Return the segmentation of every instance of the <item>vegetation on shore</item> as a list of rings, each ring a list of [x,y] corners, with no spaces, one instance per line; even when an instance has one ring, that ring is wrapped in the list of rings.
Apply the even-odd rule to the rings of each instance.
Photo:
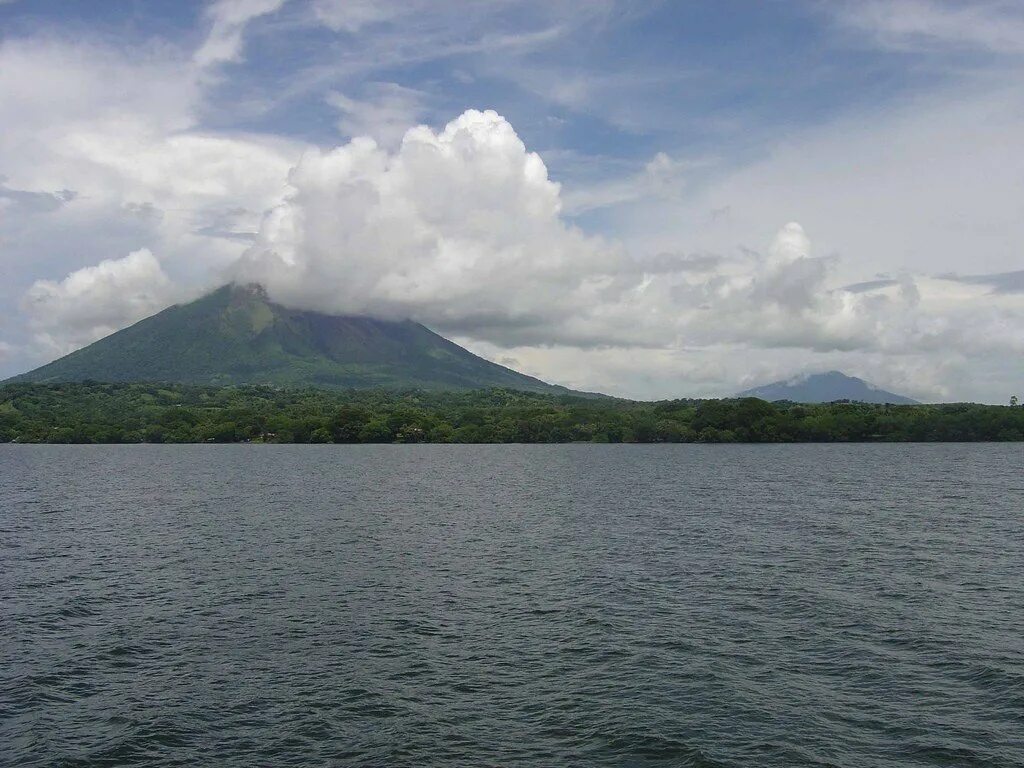
[[[965,404],[925,405],[880,405],[844,402],[815,405],[768,402],[754,398],[646,402],[531,393],[500,389],[455,392],[289,389],[256,386],[224,387],[86,382],[75,384],[10,384],[0,388],[0,442],[45,443],[193,443],[197,442],[346,443],[435,442],[439,443],[692,442],[1024,441],[1024,407]]]

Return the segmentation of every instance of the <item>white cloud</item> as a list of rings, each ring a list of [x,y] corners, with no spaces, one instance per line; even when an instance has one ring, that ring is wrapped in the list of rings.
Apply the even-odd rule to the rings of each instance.
[[[313,16],[319,23],[343,36],[345,45],[333,62],[335,67],[349,75],[382,72],[404,64],[442,60],[461,55],[479,55],[482,64],[500,68],[509,66],[521,54],[556,46],[575,31],[603,26],[613,18],[625,24],[636,11],[613,0],[591,0],[583,4],[573,0],[490,0],[470,3],[454,0],[312,0]]]
[[[207,38],[203,44],[195,53],[193,59],[197,66],[203,68],[239,60],[241,56],[245,28],[253,20],[275,12],[283,6],[285,0],[217,0],[206,9],[206,16],[211,20],[211,27]]]
[[[1003,0],[974,0],[967,2],[956,0],[857,0],[828,6],[844,24],[868,35],[879,45],[900,50],[912,50],[953,48],[976,49],[1001,54],[1024,54],[1024,8],[1020,4]]]
[[[418,123],[425,110],[425,95],[420,91],[403,87],[394,83],[373,83],[366,87],[367,95],[362,99],[356,99],[336,91],[328,95],[327,102],[342,113],[337,125],[342,134],[349,137],[369,136],[388,148],[397,145],[408,129]]]
[[[281,201],[288,173],[305,147],[277,137],[202,132],[195,128],[204,92],[185,54],[170,47],[145,53],[56,39],[13,39],[0,42],[0,167],[4,175],[0,192],[0,264],[6,275],[0,298],[11,301],[37,277],[61,275],[72,269],[143,245],[161,254],[171,273],[193,282],[202,282],[232,261],[246,248],[244,237],[256,231],[264,211]]]
[[[50,38],[10,39],[0,40],[0,118],[5,128],[0,134],[0,151],[13,154],[28,138],[43,145],[57,133],[84,122],[115,127],[124,120],[141,121],[154,130],[175,131],[187,129],[195,123],[192,109],[199,97],[199,86],[189,74],[181,53],[172,48],[156,46],[143,50],[128,49],[120,51],[90,43]]]
[[[1006,272],[1021,268],[1019,243],[1024,241],[1024,223],[1017,206],[1021,193],[1021,165],[1018,159],[1024,155],[1024,90],[998,82],[977,80],[970,85],[848,116],[790,134],[753,163],[718,174],[677,205],[658,205],[656,200],[613,220],[618,231],[639,249],[655,252],[679,249],[724,252],[740,243],[755,247],[781,221],[794,219],[811,226],[818,253],[842,255],[838,268],[848,283],[864,280],[878,273],[931,274],[969,269],[975,273]],[[718,219],[708,214],[728,207],[730,216]]]
[[[165,308],[177,298],[179,293],[152,253],[144,248],[119,259],[104,260],[95,266],[75,270],[60,281],[38,280],[29,289],[23,301],[23,309],[27,313],[38,344],[56,354],[65,354]]]
[[[313,0],[312,8],[317,19],[326,26],[338,32],[356,33],[366,26],[393,19],[401,13],[401,8],[398,4],[389,3],[384,0]]]
[[[292,190],[287,201],[267,214],[258,242],[239,267],[241,278],[264,282],[273,296],[285,302],[330,311],[416,317],[441,328],[475,328],[480,335],[560,336],[584,341],[590,332],[589,316],[601,311],[602,295],[621,291],[618,249],[585,235],[561,221],[559,191],[538,155],[528,152],[510,125],[496,113],[469,110],[438,133],[424,126],[410,130],[395,153],[388,152],[369,139],[357,139],[328,153],[308,152],[289,177]]]
[[[552,347],[569,360],[568,349],[591,350],[612,371],[612,360],[647,356],[697,375],[694,369],[678,365],[679,354],[699,349],[708,366],[711,355],[731,349],[745,362],[786,349],[848,358],[846,369],[879,371],[878,361],[942,355],[970,359],[1024,349],[1012,327],[1024,323],[1024,298],[1014,292],[991,296],[986,284],[957,282],[904,273],[868,290],[843,290],[842,259],[835,255],[816,256],[804,228],[794,222],[781,227],[765,253],[732,249],[728,257],[700,254],[687,258],[662,254],[650,259],[630,257],[620,245],[585,236],[563,220],[560,187],[549,179],[542,159],[528,151],[507,121],[496,114],[469,111],[436,134],[425,126],[411,130],[395,153],[359,138],[329,153],[308,153],[291,173],[289,198],[266,216],[257,243],[238,266],[239,279],[262,281],[280,302],[319,310],[413,318],[484,347],[494,359],[511,356],[533,366],[552,357],[527,350]],[[548,369],[546,377],[564,381],[564,374]],[[873,377],[888,385],[894,376]]]
[[[834,352],[809,356],[804,349],[766,349],[755,346],[726,344],[685,348],[649,348],[536,346],[508,349],[471,339],[457,339],[466,347],[493,360],[512,355],[517,369],[546,380],[580,390],[596,391],[617,396],[646,399],[667,399],[685,397],[723,397],[754,386],[790,377],[798,373],[817,373],[828,370],[840,369],[887,389],[925,401],[946,400],[970,389],[973,378],[971,362],[950,354],[939,359],[919,355],[894,358],[883,354]],[[996,390],[995,400],[1002,401],[1002,390]]]
[[[692,166],[687,162],[675,160],[664,152],[659,152],[637,173],[626,178],[614,179],[578,188],[563,196],[566,213],[574,214],[653,199],[677,200],[684,189],[685,173]]]

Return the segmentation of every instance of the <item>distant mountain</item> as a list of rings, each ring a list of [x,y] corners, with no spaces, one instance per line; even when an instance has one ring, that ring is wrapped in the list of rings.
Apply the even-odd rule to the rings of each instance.
[[[786,381],[780,381],[753,388],[740,393],[738,397],[755,397],[770,401],[786,400],[803,403],[818,403],[847,400],[869,403],[916,404],[915,400],[880,389],[858,378],[848,376],[838,371],[830,371],[825,373],[799,376]]]
[[[270,301],[262,287],[229,285],[191,303],[176,305],[53,362],[10,380],[43,383],[93,380],[103,382],[159,381],[208,385],[261,384],[292,387],[367,388],[458,390],[498,387],[541,393],[565,393],[569,391],[483,359],[413,321],[388,321],[358,316],[339,316],[289,309]]]

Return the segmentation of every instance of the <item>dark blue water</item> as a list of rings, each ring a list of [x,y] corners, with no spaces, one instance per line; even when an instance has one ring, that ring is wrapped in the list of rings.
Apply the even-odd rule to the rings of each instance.
[[[142,446],[84,447],[0,446],[0,765],[33,766],[1023,766],[1024,756],[1024,448],[1019,445],[632,446]]]

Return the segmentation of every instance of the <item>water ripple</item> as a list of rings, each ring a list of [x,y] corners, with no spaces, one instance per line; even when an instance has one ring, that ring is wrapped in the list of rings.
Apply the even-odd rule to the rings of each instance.
[[[1024,766],[1024,558],[1019,445],[690,446],[0,446],[0,765],[21,766],[691,766],[707,768],[750,766]]]

